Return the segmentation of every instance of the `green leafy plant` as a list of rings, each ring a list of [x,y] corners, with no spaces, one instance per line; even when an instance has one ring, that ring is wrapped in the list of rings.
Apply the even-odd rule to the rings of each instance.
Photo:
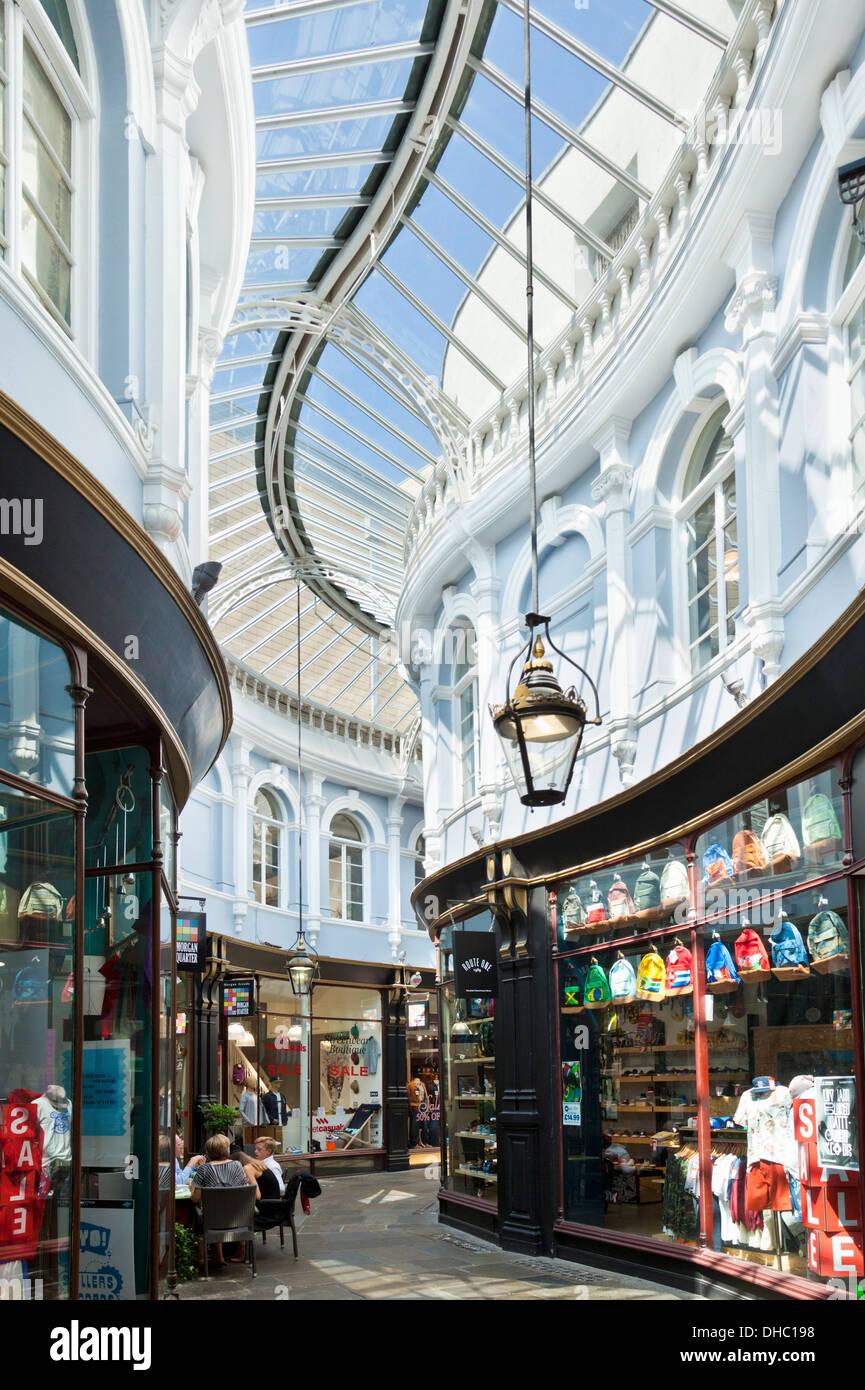
[[[218,1133],[227,1133],[232,1129],[239,1117],[239,1109],[232,1105],[225,1105],[214,1103],[203,1103],[201,1109],[205,1128],[209,1136]]]
[[[179,1282],[187,1282],[198,1277],[197,1260],[197,1239],[193,1231],[187,1226],[175,1224],[175,1267]]]

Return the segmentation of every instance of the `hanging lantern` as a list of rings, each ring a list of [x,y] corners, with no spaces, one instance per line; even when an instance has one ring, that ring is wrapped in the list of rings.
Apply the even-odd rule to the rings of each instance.
[[[309,995],[314,981],[318,973],[319,959],[307,944],[301,927],[293,949],[289,955],[285,968],[288,974],[293,992],[298,995]]]
[[[549,619],[530,613],[526,619],[530,632],[528,644],[515,657],[509,670],[505,704],[489,707],[495,729],[501,740],[513,779],[523,804],[532,807],[550,806],[564,802],[587,721],[601,724],[597,689],[585,671],[556,647],[549,635]],[[548,647],[575,668],[589,684],[594,695],[595,717],[588,721],[586,704],[572,686],[564,692],[554,674],[552,664],[546,654]],[[511,679],[515,665],[525,657],[520,682],[511,694]],[[546,643],[536,632],[543,625]]]

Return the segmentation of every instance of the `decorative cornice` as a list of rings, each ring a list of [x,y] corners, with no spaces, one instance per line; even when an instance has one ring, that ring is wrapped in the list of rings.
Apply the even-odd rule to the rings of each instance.
[[[634,470],[630,464],[614,463],[607,466],[592,483],[592,499],[597,503],[605,503],[608,514],[612,508],[618,510],[627,507],[634,475]]]
[[[773,312],[776,304],[778,284],[778,277],[758,270],[748,272],[742,279],[725,310],[725,330],[732,336],[737,336],[748,326],[759,327],[765,314]]]

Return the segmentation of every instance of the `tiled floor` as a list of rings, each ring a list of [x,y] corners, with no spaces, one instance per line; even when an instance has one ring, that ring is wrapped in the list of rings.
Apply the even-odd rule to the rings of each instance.
[[[439,1225],[437,1218],[437,1169],[415,1169],[399,1174],[380,1173],[322,1179],[322,1192],[299,1230],[300,1259],[293,1260],[289,1232],[285,1249],[281,1251],[277,1233],[269,1233],[266,1247],[257,1239],[258,1277],[252,1280],[248,1266],[230,1265],[204,1280],[180,1286],[181,1299],[310,1300],[428,1300],[605,1300],[680,1301],[690,1297],[646,1281],[543,1258],[531,1258],[501,1252],[497,1247]]]

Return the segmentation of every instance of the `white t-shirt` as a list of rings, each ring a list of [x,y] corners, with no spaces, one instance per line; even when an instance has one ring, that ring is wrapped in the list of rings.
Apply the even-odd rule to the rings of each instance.
[[[263,1162],[265,1167],[271,1170],[276,1177],[279,1184],[280,1195],[284,1197],[285,1191],[285,1187],[282,1170],[278,1162],[271,1153]]]
[[[756,1098],[751,1090],[745,1091],[741,1097],[734,1118],[735,1123],[747,1129],[747,1163],[749,1168],[761,1160],[781,1165],[790,1172],[797,1171],[798,1157],[796,1144],[792,1141],[788,1124],[788,1119],[792,1104],[792,1097],[787,1087],[777,1085],[774,1090]]]
[[[68,1101],[58,1109],[53,1106],[47,1096],[41,1095],[36,1102],[36,1113],[43,1130],[43,1156],[46,1161],[57,1160],[71,1161],[72,1154],[71,1135],[72,1108]]]

